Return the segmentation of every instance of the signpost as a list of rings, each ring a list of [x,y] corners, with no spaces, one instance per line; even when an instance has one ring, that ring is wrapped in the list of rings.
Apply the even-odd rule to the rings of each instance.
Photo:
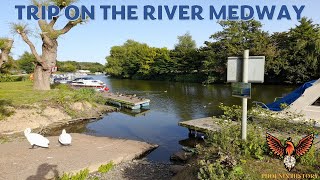
[[[242,139],[245,140],[246,140],[247,134],[247,104],[248,98],[243,98],[242,101],[243,110],[242,117]],[[249,50],[245,50],[244,52],[243,59],[243,83],[248,83],[248,68],[249,54]]]
[[[264,83],[264,76],[265,56],[249,56],[249,50],[245,50],[243,57],[229,57],[228,60],[227,81],[232,83],[232,95],[236,97],[242,97],[242,105],[243,109],[242,116],[242,121],[241,125],[242,129],[242,139],[246,141],[247,135],[247,108],[248,98],[251,98],[251,82],[256,83]],[[242,79],[241,77],[242,74]]]

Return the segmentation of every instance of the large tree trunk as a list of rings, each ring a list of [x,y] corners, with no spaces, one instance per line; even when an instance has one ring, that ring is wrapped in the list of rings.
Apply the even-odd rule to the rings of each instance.
[[[35,69],[34,72],[34,89],[37,90],[50,90],[50,78],[52,71],[51,73],[52,68],[56,66],[57,53],[57,49],[58,45],[57,40],[54,39],[50,41],[50,44],[44,43],[43,42],[42,49],[42,54],[41,58],[43,62],[46,62],[43,64],[37,64]],[[43,65],[45,64],[46,66]]]
[[[34,89],[37,90],[50,90],[50,77],[51,73],[50,70],[44,70],[42,66],[41,65],[37,65],[35,68],[34,73]]]

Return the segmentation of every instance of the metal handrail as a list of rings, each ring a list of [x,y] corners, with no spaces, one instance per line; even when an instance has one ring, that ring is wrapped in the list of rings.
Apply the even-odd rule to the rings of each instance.
[[[262,102],[255,101],[251,102],[257,106],[261,105],[259,106],[264,107],[269,110],[270,110],[267,105]]]

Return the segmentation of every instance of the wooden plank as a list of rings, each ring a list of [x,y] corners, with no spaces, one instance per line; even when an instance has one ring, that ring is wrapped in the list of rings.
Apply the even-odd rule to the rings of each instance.
[[[131,107],[137,106],[148,103],[150,103],[150,100],[148,99],[143,99],[136,97],[134,97],[130,95],[118,95],[111,93],[102,93],[102,94],[107,100],[121,103],[124,106],[133,106]]]

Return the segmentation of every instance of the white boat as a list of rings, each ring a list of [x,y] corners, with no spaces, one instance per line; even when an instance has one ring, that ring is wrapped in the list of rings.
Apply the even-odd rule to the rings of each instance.
[[[101,88],[105,87],[105,83],[99,80],[96,80],[91,77],[80,77],[82,78],[77,78],[70,82],[72,83],[69,83],[73,86],[82,87],[94,87]]]

